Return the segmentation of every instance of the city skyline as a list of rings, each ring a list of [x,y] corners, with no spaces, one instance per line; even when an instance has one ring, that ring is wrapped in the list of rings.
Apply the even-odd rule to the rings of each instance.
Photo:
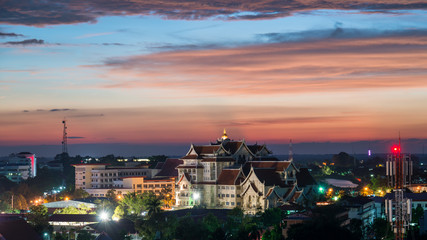
[[[339,143],[391,141],[401,132],[403,138],[417,143],[412,149],[420,153],[427,138],[427,27],[426,3],[413,1],[403,4],[398,1],[353,1],[351,5],[343,2],[294,1],[288,4],[265,1],[254,3],[213,3],[196,1],[185,4],[173,1],[157,3],[110,1],[106,4],[98,0],[79,4],[72,1],[5,3],[0,25],[0,150],[10,147],[52,145],[61,144],[62,120],[66,119],[69,126],[69,145],[89,144],[107,147],[112,144],[127,146],[150,145],[169,146],[214,141],[225,127],[233,139],[244,139],[250,142],[287,145],[291,138],[296,144],[311,143]],[[337,146],[330,153],[340,151]]]

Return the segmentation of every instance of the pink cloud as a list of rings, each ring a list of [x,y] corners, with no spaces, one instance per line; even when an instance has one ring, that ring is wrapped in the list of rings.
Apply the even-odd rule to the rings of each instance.
[[[106,67],[110,71],[102,77],[112,82],[101,87],[106,88],[152,88],[181,89],[186,91],[211,93],[227,95],[231,94],[244,95],[262,95],[304,92],[319,92],[352,91],[359,89],[404,88],[426,87],[427,67],[427,36],[407,37],[396,36],[387,38],[361,39],[330,39],[322,41],[295,43],[279,43],[224,49],[212,49],[206,50],[162,52],[149,55],[140,55],[123,58],[107,60],[104,65],[91,67]]]

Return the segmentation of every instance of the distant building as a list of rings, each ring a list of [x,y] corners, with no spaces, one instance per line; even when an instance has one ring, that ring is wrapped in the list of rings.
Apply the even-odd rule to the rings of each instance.
[[[76,168],[75,175],[76,189],[83,189],[89,193],[92,197],[105,197],[108,191],[112,189],[116,189],[116,194],[123,195],[131,192],[142,193],[147,191],[151,191],[157,195],[161,193],[163,189],[169,189],[174,197],[175,195],[175,184],[177,176],[177,170],[175,169],[182,161],[175,159],[167,159],[162,165],[154,169],[150,169],[145,166],[143,167],[135,166],[132,162],[131,165],[127,164],[123,167],[119,166],[108,166],[108,164],[78,164],[72,165]]]
[[[369,198],[360,196],[358,197],[350,197],[344,198],[340,201],[340,205],[348,209],[348,218],[351,219],[357,219],[361,220],[364,226],[368,226],[374,222],[372,221],[376,218],[376,214],[375,201]]]
[[[37,171],[36,173],[37,167],[37,160],[35,154],[27,152],[23,152],[16,154],[11,154],[7,160],[0,161],[0,175],[4,175],[10,180],[18,183],[29,178],[36,177]]]

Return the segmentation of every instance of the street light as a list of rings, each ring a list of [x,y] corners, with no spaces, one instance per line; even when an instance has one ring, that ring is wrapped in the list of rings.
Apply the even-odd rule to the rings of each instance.
[[[109,217],[108,213],[106,212],[101,212],[99,218],[100,216],[101,221],[107,221]]]
[[[196,202],[199,198],[200,200],[200,193],[196,192],[194,193],[193,194],[194,204],[196,204]]]
[[[200,193],[197,192],[193,194],[193,198],[196,200],[198,200],[200,197]]]

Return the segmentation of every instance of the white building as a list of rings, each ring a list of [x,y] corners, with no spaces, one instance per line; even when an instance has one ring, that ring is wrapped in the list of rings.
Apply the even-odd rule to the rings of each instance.
[[[138,167],[134,166],[132,167],[126,166],[122,167],[120,166],[108,167],[109,164],[77,164],[73,165],[75,168],[75,183],[76,189],[82,189],[86,191],[93,196],[97,197],[101,197],[105,196],[109,189],[116,189],[118,194],[124,194],[128,192],[133,191],[132,188],[125,188],[123,185],[123,178],[128,177],[144,177],[151,178],[155,176],[161,169],[151,169],[144,167]]]
[[[37,167],[37,160],[35,154],[27,152],[20,152],[22,153],[14,154],[10,155],[8,159],[0,162],[0,175],[4,175],[10,180],[14,182],[20,182],[29,178],[36,177],[37,171],[36,173]]]
[[[240,205],[247,213],[252,213],[272,207],[280,206],[287,202],[303,203],[313,191],[314,179],[308,174],[300,174],[301,178],[310,178],[302,184],[298,185],[298,175],[300,171],[294,165],[292,161],[281,161],[271,156],[272,152],[264,145],[247,145],[245,141],[231,141],[224,130],[224,135],[215,142],[208,145],[191,145],[187,154],[180,159],[184,162],[178,166],[178,179],[176,193],[176,202],[179,207],[189,207],[200,204],[210,208],[233,208]]]

